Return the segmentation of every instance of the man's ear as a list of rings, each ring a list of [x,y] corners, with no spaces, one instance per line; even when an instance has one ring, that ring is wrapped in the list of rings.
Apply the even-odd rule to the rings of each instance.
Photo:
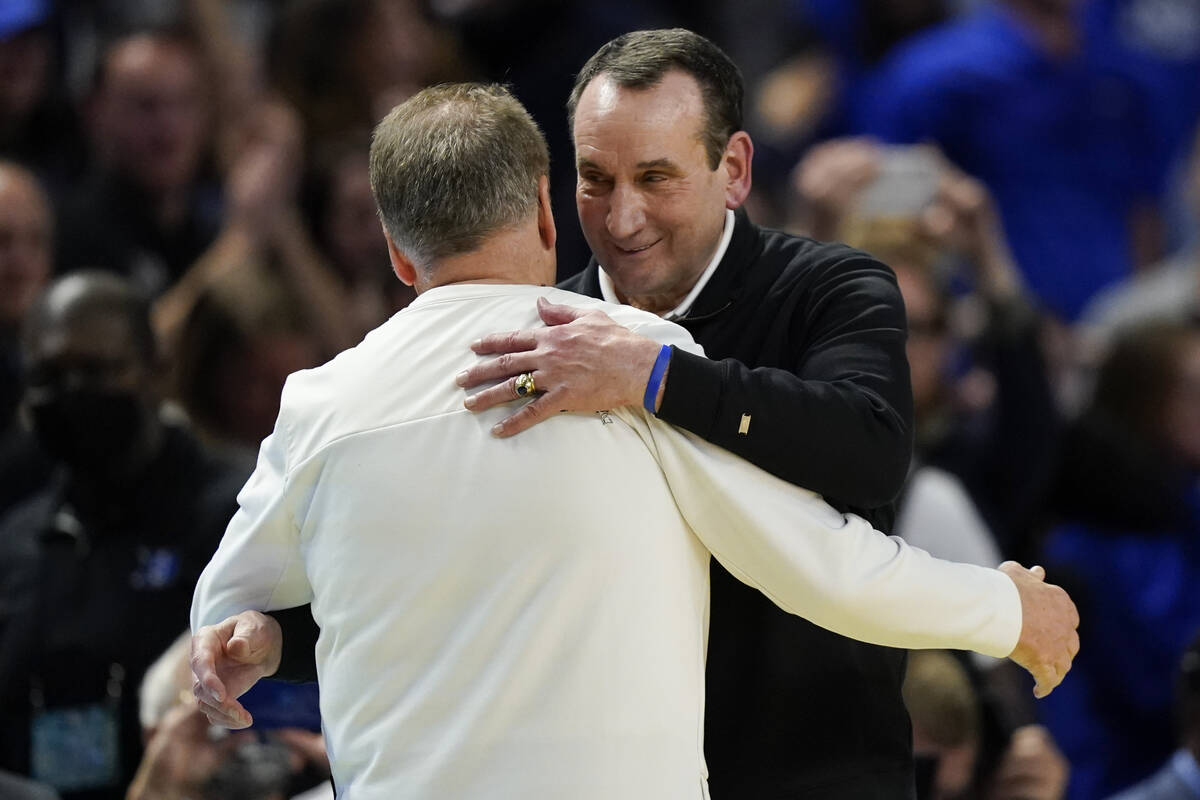
[[[414,286],[417,279],[417,270],[412,261],[403,253],[399,249],[385,227],[384,234],[388,249],[390,261],[394,272],[401,282],[409,286]]]
[[[549,184],[548,176],[544,175],[539,178],[538,187],[538,230],[543,245],[546,250],[553,250],[556,243],[556,228],[550,203]]]
[[[725,190],[727,209],[737,209],[744,203],[750,192],[752,183],[752,170],[753,144],[748,133],[739,130],[731,136],[724,151],[722,164],[726,173],[726,183]]]

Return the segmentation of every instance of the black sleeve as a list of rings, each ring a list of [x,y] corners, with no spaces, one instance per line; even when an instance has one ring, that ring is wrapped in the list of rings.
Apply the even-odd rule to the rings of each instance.
[[[671,360],[659,416],[722,447],[789,482],[812,490],[837,503],[868,510],[888,505],[899,493],[905,481],[912,450],[912,398],[905,350],[906,324],[904,306],[892,271],[882,264],[861,254],[828,261],[793,291],[796,296],[781,307],[788,319],[780,321],[788,339],[790,368],[752,368],[734,359],[715,361],[676,350]]]
[[[315,647],[320,631],[312,616],[310,604],[294,608],[268,612],[279,624],[283,633],[283,644],[279,669],[271,679],[294,683],[317,682],[317,675],[315,657]]]

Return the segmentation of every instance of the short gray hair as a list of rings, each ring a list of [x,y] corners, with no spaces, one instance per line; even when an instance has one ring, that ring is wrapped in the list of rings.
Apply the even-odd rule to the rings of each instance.
[[[548,174],[549,158],[544,136],[523,106],[501,85],[460,82],[426,88],[392,110],[375,129],[370,152],[370,181],[383,224],[398,248],[422,270],[436,260],[474,250],[491,234],[520,222],[536,209],[539,178]]]

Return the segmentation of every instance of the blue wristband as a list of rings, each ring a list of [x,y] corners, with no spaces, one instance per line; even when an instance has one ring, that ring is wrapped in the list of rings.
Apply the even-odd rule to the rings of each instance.
[[[648,381],[643,401],[644,408],[652,414],[656,414],[655,405],[659,389],[671,357],[671,346],[663,344],[659,352]]]

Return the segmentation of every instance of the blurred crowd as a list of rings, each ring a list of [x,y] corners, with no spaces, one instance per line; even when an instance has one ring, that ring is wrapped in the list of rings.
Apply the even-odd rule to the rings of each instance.
[[[1044,565],[1080,606],[1082,649],[1064,685],[1034,707],[979,662],[936,652],[912,660],[908,691],[924,798],[1103,799],[1200,757],[1200,388],[1200,0],[179,0],[0,0],[0,796],[108,798],[287,798],[317,787],[329,776],[313,721],[286,717],[238,736],[215,736],[191,704],[183,632],[195,580],[219,539],[262,438],[272,431],[285,376],[331,358],[413,299],[391,271],[367,176],[371,127],[392,106],[427,84],[465,79],[507,82],[548,135],[562,279],[583,268],[590,255],[574,221],[575,174],[564,105],[575,73],[596,47],[625,30],[682,25],[712,38],[743,67],[757,169],[749,209],[756,222],[865,249],[894,269],[907,306],[917,445],[895,532],[938,556],[993,566],[1007,557]],[[1200,770],[1176,794],[1126,793],[1122,798],[1200,798]],[[289,694],[261,706],[312,703]]]

